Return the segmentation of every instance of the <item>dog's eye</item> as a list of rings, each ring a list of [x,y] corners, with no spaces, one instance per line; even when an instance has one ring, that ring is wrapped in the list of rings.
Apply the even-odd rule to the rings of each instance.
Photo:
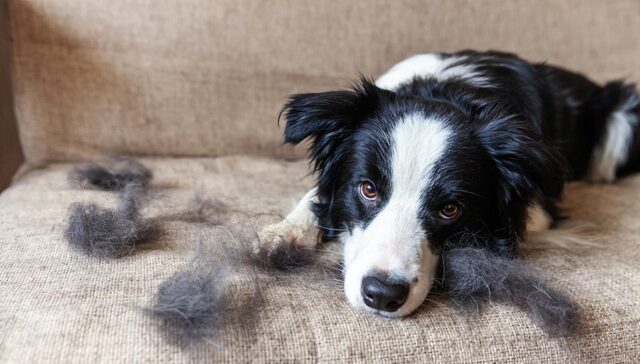
[[[359,189],[361,196],[367,200],[373,201],[377,199],[378,195],[377,189],[376,188],[372,181],[364,181],[359,184]]]
[[[438,213],[439,217],[445,220],[453,220],[459,217],[461,213],[461,210],[460,206],[454,203],[450,203],[445,205],[441,208],[440,209]]]

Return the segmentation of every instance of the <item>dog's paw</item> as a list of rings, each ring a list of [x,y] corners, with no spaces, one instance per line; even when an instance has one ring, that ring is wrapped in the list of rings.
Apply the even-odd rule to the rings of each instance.
[[[302,227],[292,224],[285,220],[279,223],[267,226],[258,233],[258,238],[254,245],[254,255],[263,265],[285,270],[289,270],[310,263],[313,259],[314,250],[312,245],[305,242],[309,238],[305,236],[306,231]]]
[[[284,245],[304,245],[304,231],[299,227],[284,220],[279,223],[266,226],[258,233],[258,240],[254,246],[254,250],[256,253],[260,251],[270,251]]]

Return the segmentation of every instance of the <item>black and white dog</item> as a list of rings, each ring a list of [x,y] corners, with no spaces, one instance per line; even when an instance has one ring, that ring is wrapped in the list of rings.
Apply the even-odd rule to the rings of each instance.
[[[513,55],[496,52],[463,51],[458,53],[416,55],[394,66],[373,83],[364,79],[351,90],[292,95],[283,109],[286,121],[285,142],[296,144],[311,137],[310,153],[317,175],[317,184],[281,223],[268,226],[261,231],[256,249],[267,254],[287,245],[315,248],[316,239],[305,239],[310,229],[320,229],[325,239],[338,239],[344,246],[344,290],[350,305],[385,316],[397,317],[409,314],[422,304],[436,279],[441,255],[447,249],[464,246],[480,246],[505,256],[516,256],[518,243],[527,232],[550,228],[557,217],[556,203],[560,199],[565,181],[573,178],[612,183],[618,176],[640,169],[640,98],[634,86],[616,81],[599,86],[581,75],[544,64],[531,64]]]

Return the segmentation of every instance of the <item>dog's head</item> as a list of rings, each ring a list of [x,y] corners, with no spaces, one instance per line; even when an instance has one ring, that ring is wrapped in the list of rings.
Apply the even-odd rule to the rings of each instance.
[[[477,108],[471,111],[449,102],[400,96],[364,80],[351,90],[292,95],[284,109],[286,121],[285,141],[296,144],[311,137],[310,155],[318,175],[318,202],[314,209],[326,234],[337,237],[344,243],[345,293],[352,306],[387,316],[395,317],[409,314],[423,303],[436,277],[441,254],[446,249],[463,246],[482,246],[504,254],[514,254],[518,239],[525,231],[527,206],[535,199],[560,194],[563,182],[562,164],[554,151],[547,146],[526,122],[495,107]]]

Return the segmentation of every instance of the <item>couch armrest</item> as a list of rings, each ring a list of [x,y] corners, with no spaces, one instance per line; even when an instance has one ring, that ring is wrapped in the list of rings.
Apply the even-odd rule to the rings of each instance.
[[[7,2],[3,1],[0,4],[0,191],[4,190],[10,183],[14,174],[23,161],[23,155],[19,141],[16,123],[11,83],[10,66],[10,56],[8,16]]]

